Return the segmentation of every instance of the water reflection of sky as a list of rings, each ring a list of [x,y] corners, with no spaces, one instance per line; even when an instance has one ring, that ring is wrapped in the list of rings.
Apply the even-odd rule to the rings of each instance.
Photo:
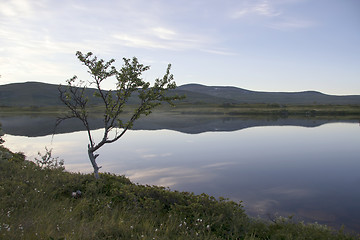
[[[233,132],[210,132],[192,135],[168,130],[148,131],[130,131],[118,142],[105,146],[100,150],[99,165],[103,166],[102,171],[126,175],[134,182],[144,184],[168,186],[173,189],[198,193],[204,192],[211,195],[228,197],[237,201],[243,200],[246,210],[253,215],[287,215],[295,214],[299,219],[319,222],[338,226],[341,222],[360,232],[360,205],[359,174],[360,166],[359,155],[360,129],[357,124],[333,123],[314,128],[286,126],[256,127]],[[67,170],[73,171],[90,172],[92,168],[86,154],[87,138],[85,131],[51,136],[29,138],[5,135],[6,146],[15,151],[23,151],[32,160],[40,150],[44,153],[44,147],[53,148],[53,155],[64,159]],[[101,130],[95,130],[96,138],[101,139]]]

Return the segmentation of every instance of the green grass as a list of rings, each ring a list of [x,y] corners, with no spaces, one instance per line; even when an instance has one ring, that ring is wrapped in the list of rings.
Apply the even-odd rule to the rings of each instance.
[[[212,115],[216,116],[220,115],[235,116],[252,116],[291,117],[302,118],[306,117],[334,119],[360,119],[360,105],[321,105],[317,104],[311,105],[300,105],[260,104],[212,104],[206,103],[193,104],[181,103],[173,107],[166,105],[164,105],[155,110],[154,109],[154,114],[159,113],[173,113],[185,115]],[[5,113],[38,114],[51,114],[59,116],[65,114],[68,110],[65,106],[29,107],[0,107],[0,112]],[[90,113],[94,116],[103,115],[104,107],[97,105],[89,107]],[[127,115],[132,113],[134,106],[131,105],[126,107],[123,114]]]
[[[360,105],[290,105],[268,104],[220,104],[222,105],[214,104],[199,104],[195,105],[189,104],[180,104],[175,108],[171,109],[167,109],[168,111],[179,112],[183,114],[190,114],[219,115],[242,116],[279,116],[286,117],[290,116],[297,117],[306,117],[349,118],[358,119],[360,116]]]
[[[101,174],[101,179],[97,180],[90,174],[68,173],[60,167],[40,167],[33,162],[25,160],[25,156],[20,153],[13,153],[0,145],[0,239],[360,239],[359,236],[351,235],[316,224],[297,223],[288,218],[278,218],[274,223],[248,217],[244,211],[242,205],[222,198],[216,199],[205,194],[195,195],[191,193],[172,191],[162,187],[138,185],[131,183],[126,177],[107,174]],[[82,191],[82,196],[78,198],[73,198],[71,193],[78,190]]]

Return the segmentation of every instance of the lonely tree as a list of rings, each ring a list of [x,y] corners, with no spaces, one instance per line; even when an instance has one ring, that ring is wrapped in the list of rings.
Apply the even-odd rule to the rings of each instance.
[[[156,79],[152,87],[149,82],[145,82],[141,77],[143,72],[149,70],[150,67],[139,63],[137,58],[129,59],[123,58],[124,63],[119,70],[113,64],[115,60],[106,61],[99,59],[91,53],[83,54],[78,51],[76,54],[77,58],[87,67],[91,78],[88,82],[81,81],[75,76],[67,81],[67,86],[59,86],[60,100],[69,108],[69,113],[65,116],[59,119],[58,124],[65,119],[74,118],[81,120],[87,132],[89,141],[88,148],[88,155],[94,170],[95,177],[99,179],[99,167],[96,161],[97,156],[96,151],[106,144],[115,142],[123,136],[127,130],[131,129],[135,121],[142,115],[146,115],[150,114],[152,110],[163,102],[173,105],[173,101],[183,98],[177,95],[168,96],[168,90],[175,89],[177,84],[173,81],[173,76],[170,72],[171,64],[168,65],[165,75],[161,78]],[[89,121],[90,102],[94,102],[95,98],[102,105],[104,129],[102,139],[96,142],[93,137]],[[124,109],[129,103],[130,96],[137,96],[138,98],[135,105],[131,104],[132,113],[124,120]],[[105,91],[102,87],[103,82],[111,77],[117,80],[115,89]],[[91,89],[88,86],[96,89],[90,95]]]

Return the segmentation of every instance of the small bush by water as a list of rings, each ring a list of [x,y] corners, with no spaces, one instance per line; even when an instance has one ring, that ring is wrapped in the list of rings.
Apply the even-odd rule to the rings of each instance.
[[[101,178],[97,180],[90,174],[71,173],[64,171],[63,167],[56,165],[46,166],[25,160],[25,156],[20,153],[13,153],[0,145],[0,239],[245,239],[249,240],[262,239],[360,239],[359,236],[347,234],[340,231],[334,231],[322,225],[297,223],[287,218],[280,218],[273,222],[266,222],[262,220],[250,218],[245,214],[242,205],[222,198],[216,199],[205,194],[195,195],[191,193],[172,191],[162,187],[137,185],[132,183],[126,177],[109,174],[101,174]]]

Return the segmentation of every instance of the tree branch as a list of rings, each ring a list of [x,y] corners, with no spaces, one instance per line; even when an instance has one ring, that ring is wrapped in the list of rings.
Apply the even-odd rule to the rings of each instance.
[[[163,78],[155,80],[155,84],[151,87],[149,82],[145,82],[141,77],[142,73],[150,68],[139,63],[136,57],[131,59],[123,58],[124,63],[119,71],[113,66],[114,58],[106,62],[102,59],[98,60],[91,52],[84,54],[77,52],[76,55],[81,62],[88,68],[88,72],[93,80],[88,83],[97,85],[93,96],[100,98],[105,107],[104,114],[104,132],[102,140],[96,144],[93,140],[88,120],[88,105],[89,99],[86,95],[88,94],[87,87],[82,81],[77,82],[77,77],[75,76],[67,81],[68,85],[64,88],[59,85],[60,100],[69,108],[69,113],[63,117],[58,119],[57,126],[64,120],[71,118],[77,118],[81,120],[86,129],[90,143],[88,146],[89,157],[93,165],[95,174],[97,174],[98,168],[95,160],[99,154],[92,154],[106,143],[113,143],[123,136],[128,130],[132,128],[135,121],[143,114],[148,115],[152,110],[163,102],[167,102],[172,105],[174,100],[182,99],[184,97],[178,95],[170,96],[166,95],[168,91],[176,88],[176,84],[173,80],[173,76],[170,72],[171,65],[169,64]],[[140,102],[131,116],[129,120],[125,123],[119,118],[129,99],[135,91],[137,92]],[[117,82],[116,87],[116,91],[104,91],[100,84],[106,79],[115,75]],[[109,133],[116,128],[115,136],[109,140]],[[123,130],[118,132],[118,128]]]

